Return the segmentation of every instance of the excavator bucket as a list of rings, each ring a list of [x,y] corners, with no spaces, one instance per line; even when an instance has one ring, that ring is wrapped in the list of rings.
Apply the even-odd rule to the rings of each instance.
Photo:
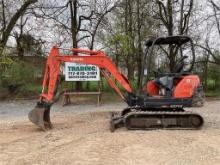
[[[28,116],[30,121],[34,124],[41,128],[43,131],[44,129],[44,131],[52,128],[52,125],[50,119],[50,107],[42,107],[38,105],[34,108],[34,109],[29,112]]]

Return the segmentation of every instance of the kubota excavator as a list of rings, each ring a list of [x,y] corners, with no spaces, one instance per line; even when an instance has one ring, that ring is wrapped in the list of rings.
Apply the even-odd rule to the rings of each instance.
[[[71,49],[72,53],[68,55],[60,55],[58,47],[54,46],[48,56],[46,66],[40,98],[35,108],[31,111],[30,111],[28,116],[31,122],[38,126],[43,130],[51,129],[52,125],[50,119],[50,110],[52,105],[56,100],[59,94],[58,89],[60,78],[60,67],[62,62],[70,62],[82,64],[91,64],[99,67],[103,76],[105,77],[109,84],[121,97],[128,105],[119,115],[112,114],[110,122],[110,130],[113,131],[117,128],[121,127],[125,127],[128,129],[156,129],[160,128],[167,129],[199,129],[203,124],[203,118],[198,114],[189,111],[185,111],[184,107],[202,106],[204,102],[204,94],[199,77],[191,72],[193,68],[195,60],[195,55],[193,43],[191,38],[187,36],[172,36],[168,37],[161,37],[149,39],[146,43],[147,50],[143,58],[141,79],[144,81],[144,73],[146,60],[150,58],[155,45],[177,45],[181,50],[183,44],[190,43],[192,54],[192,63],[188,70],[184,70],[185,60],[188,56],[182,56],[178,63],[173,68],[171,73],[165,73],[157,72],[155,78],[143,84],[143,91],[136,93],[133,90],[128,80],[117,68],[108,56],[106,56],[104,52],[78,49]],[[115,79],[123,87],[126,93],[122,92],[115,83]]]

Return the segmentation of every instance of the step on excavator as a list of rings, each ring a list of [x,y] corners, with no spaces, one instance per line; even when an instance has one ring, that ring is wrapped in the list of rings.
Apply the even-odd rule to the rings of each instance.
[[[60,67],[63,62],[71,62],[81,64],[89,64],[98,66],[102,74],[110,85],[120,96],[127,104],[129,106],[123,110],[118,114],[112,113],[110,121],[110,131],[112,132],[121,127],[125,127],[130,130],[172,129],[200,129],[203,124],[203,119],[199,114],[184,110],[185,107],[203,106],[204,102],[204,92],[198,75],[192,73],[195,61],[195,53],[192,39],[188,36],[170,36],[168,37],[162,37],[152,38],[146,41],[146,50],[142,62],[142,68],[141,79],[143,86],[142,91],[136,92],[132,89],[131,85],[126,77],[120,72],[112,61],[104,52],[100,51],[76,49],[75,48],[71,49],[71,53],[67,55],[60,54],[59,49],[62,49],[55,46],[51,49],[47,59],[42,88],[42,92],[35,108],[29,112],[28,116],[30,121],[39,127],[43,130],[47,130],[52,128],[52,124],[50,118],[50,110],[52,105],[56,102],[60,95],[59,86],[61,79]],[[151,56],[154,51],[155,45],[161,46],[168,45],[176,46],[182,52],[179,60],[169,73],[163,73],[159,71],[155,71],[155,77],[145,83],[145,73],[147,61],[151,59]],[[189,69],[184,69],[186,64],[185,60],[189,57],[183,54],[184,50],[181,48],[186,44],[191,47],[191,61]],[[116,84],[116,82],[124,88],[123,92]]]

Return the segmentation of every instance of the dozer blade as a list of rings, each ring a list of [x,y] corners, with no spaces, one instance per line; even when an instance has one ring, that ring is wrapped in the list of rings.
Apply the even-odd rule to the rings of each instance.
[[[43,130],[46,131],[47,129],[51,129],[52,127],[52,125],[50,119],[50,108],[40,107],[36,106],[34,109],[29,112],[28,117],[30,121],[39,127]]]
[[[116,117],[116,114],[112,112],[111,114],[110,125],[110,131],[113,132],[115,131],[115,129],[119,128],[124,126],[123,119],[124,121],[123,117],[123,116],[118,117],[120,116]]]

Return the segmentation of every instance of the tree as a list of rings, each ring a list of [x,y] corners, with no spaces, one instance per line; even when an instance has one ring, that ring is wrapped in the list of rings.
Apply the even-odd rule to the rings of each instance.
[[[6,14],[5,5],[5,1],[3,0],[1,0],[2,16],[2,26],[0,32],[0,56],[1,56],[6,45],[11,32],[15,25],[17,21],[25,12],[30,5],[35,3],[38,1],[36,0],[26,0],[21,6],[13,15],[9,20],[10,21],[7,21]]]
[[[17,54],[20,59],[22,59],[24,55],[40,56],[44,55],[43,54],[42,49],[42,44],[45,42],[40,39],[42,38],[36,39],[33,33],[32,35],[30,32],[30,29],[28,32],[25,28],[26,23],[27,25],[28,19],[30,17],[27,17],[21,16],[20,19],[15,27],[16,30],[13,31],[12,35],[15,39],[16,43]]]
[[[212,8],[214,13],[212,17],[214,17],[217,29],[219,35],[220,37],[220,20],[219,16],[220,12],[220,5],[219,5],[212,0],[207,1],[211,4]]]
[[[28,54],[34,56],[42,56],[43,52],[42,51],[42,43],[44,43],[40,40],[35,39],[31,34],[26,33],[24,34],[19,35],[19,36],[16,41],[17,45],[16,44],[18,55],[21,59],[25,54]]]
[[[108,19],[106,24],[102,27],[103,31],[99,36],[100,38],[105,44],[109,52],[114,58],[116,64],[123,68],[126,68],[128,80],[132,80],[137,79],[137,86],[141,86],[140,80],[142,63],[143,53],[144,46],[143,45],[148,36],[153,34],[156,30],[156,22],[158,21],[154,21],[151,17],[151,10],[149,10],[152,3],[142,0],[137,0],[133,1],[129,0],[122,0],[119,4],[116,10],[112,12],[109,19]]]
[[[187,1],[183,0],[179,1],[167,0],[166,3],[160,0],[156,0],[157,7],[155,18],[160,20],[165,28],[168,36],[179,35],[187,35],[189,30],[190,24],[189,26],[191,15],[192,13],[194,0],[191,0]],[[169,61],[169,65],[170,71],[173,71],[173,65],[174,67],[177,59],[177,55],[179,48],[178,46],[175,46],[171,44],[169,46],[168,53],[165,53],[168,55]]]
[[[20,33],[16,32],[14,32],[14,38],[15,36],[17,47],[16,45],[17,49],[17,52],[19,57],[22,58],[24,55],[24,49],[22,45],[22,41],[24,30],[23,30],[26,23],[28,19],[27,17],[24,22],[23,20],[23,16],[21,16],[20,19],[19,29]]]
[[[219,5],[212,0],[209,0],[208,2],[210,5],[213,12],[214,13],[209,13],[205,19],[205,20],[210,22],[206,24],[207,28],[207,34],[205,38],[205,41],[201,43],[197,44],[197,46],[207,52],[208,56],[212,56],[210,58],[206,58],[209,60],[206,62],[217,64],[215,65],[220,65],[220,61],[218,45],[212,43],[213,40],[210,35],[213,30],[216,33],[218,33],[218,35],[215,35],[217,41],[220,37],[220,16],[219,18],[220,12],[220,5]],[[209,25],[210,23],[211,25],[211,26]]]
[[[71,44],[74,48],[82,46],[87,46],[87,45],[91,46],[92,44],[84,45],[88,42],[94,42],[95,35],[97,34],[98,27],[99,27],[107,14],[112,11],[115,6],[114,1],[108,0],[96,0],[95,2],[91,1],[81,0],[67,0],[63,1],[53,0],[49,0],[51,1],[43,2],[37,6],[39,7],[32,9],[32,12],[37,18],[47,20],[52,20],[53,22],[49,25],[47,25],[51,30],[56,32],[54,35],[62,35],[60,37],[62,41],[60,41],[60,45],[67,45]],[[62,34],[56,33],[58,31],[62,32]]]
[[[60,41],[60,44],[66,45],[70,46],[70,42],[73,48],[77,48],[82,46],[84,47],[88,47],[89,49],[93,49],[95,41],[95,37],[97,33],[99,27],[106,15],[114,9],[115,5],[114,1],[104,0],[96,0],[95,2],[91,1],[81,0],[67,0],[62,2],[54,0],[54,3],[50,3],[44,2],[39,5],[37,9],[33,9],[33,13],[37,18],[41,18],[47,20],[53,20],[51,28],[55,29],[62,32],[61,36],[56,33],[54,34],[64,41]],[[76,89],[81,91],[81,85],[77,81],[76,85]]]

